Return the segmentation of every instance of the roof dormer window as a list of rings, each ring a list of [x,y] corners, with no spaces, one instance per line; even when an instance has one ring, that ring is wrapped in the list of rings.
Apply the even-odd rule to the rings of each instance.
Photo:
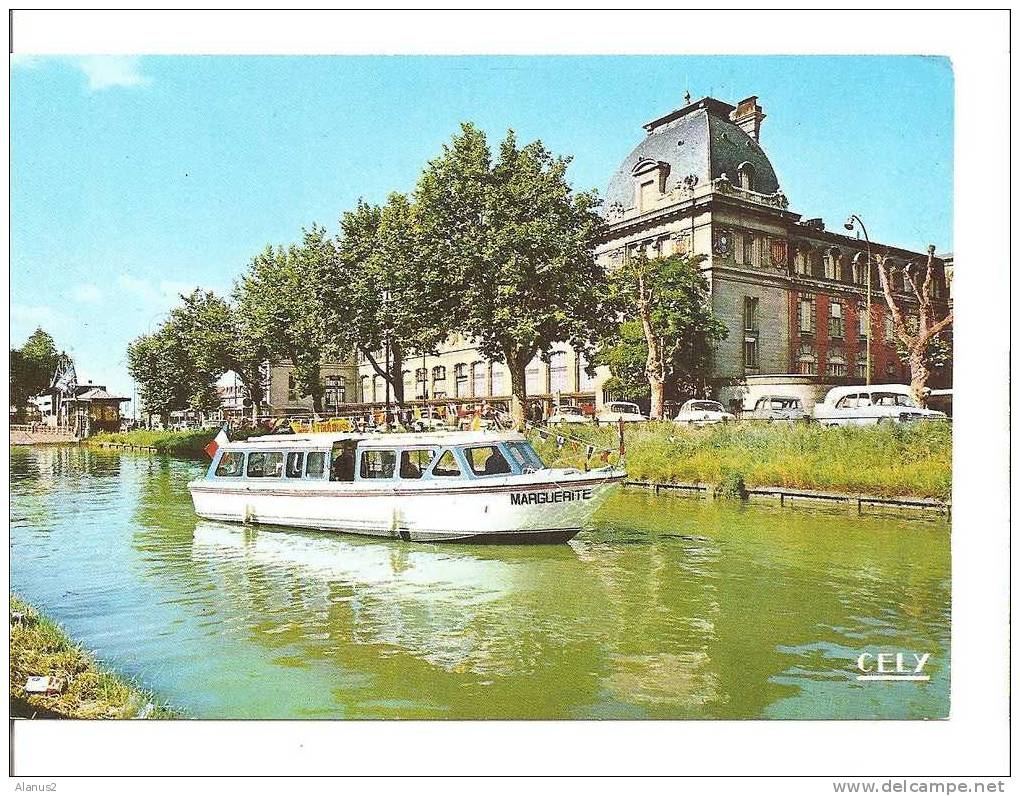
[[[750,162],[746,161],[739,165],[737,170],[738,178],[738,184],[741,189],[752,191],[754,190],[755,177],[756,171],[754,166]]]
[[[635,202],[638,212],[645,212],[652,209],[659,201],[665,192],[666,179],[669,172],[669,165],[664,162],[644,158],[639,160],[632,170],[631,173],[635,183]]]

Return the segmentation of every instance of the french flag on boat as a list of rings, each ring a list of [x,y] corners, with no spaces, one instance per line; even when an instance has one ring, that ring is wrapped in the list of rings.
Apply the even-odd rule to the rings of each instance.
[[[214,457],[219,447],[228,443],[229,442],[229,438],[226,433],[226,426],[223,426],[213,440],[203,448],[204,450],[210,458]]]

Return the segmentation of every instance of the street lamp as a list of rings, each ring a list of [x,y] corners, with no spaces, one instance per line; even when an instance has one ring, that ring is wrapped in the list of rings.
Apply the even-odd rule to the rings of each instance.
[[[866,385],[870,385],[871,380],[872,324],[872,315],[871,311],[872,299],[872,259],[869,236],[862,220],[855,214],[851,214],[844,225],[846,230],[853,231],[855,223],[860,226],[865,238],[867,250],[866,289],[867,294],[866,301]]]
[[[385,383],[385,410],[383,427],[385,431],[389,431],[390,427],[390,421],[391,385],[390,380],[391,376],[390,347],[389,315],[388,311],[390,296],[389,290],[384,290],[382,297],[384,308],[384,316],[386,319],[386,327],[384,331],[385,345],[385,367],[386,375],[384,379]],[[373,387],[373,398],[374,396],[374,385]]]

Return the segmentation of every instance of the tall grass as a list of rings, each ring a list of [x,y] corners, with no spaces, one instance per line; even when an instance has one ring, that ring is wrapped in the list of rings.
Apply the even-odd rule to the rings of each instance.
[[[100,433],[88,438],[87,444],[99,445],[106,443],[116,443],[155,448],[160,452],[184,457],[200,458],[205,456],[203,448],[218,434],[218,429],[204,429],[181,431],[161,431],[140,429],[134,431],[119,433]],[[235,440],[245,439],[249,436],[267,433],[267,429],[257,428],[255,429],[235,429],[230,432],[230,439]]]
[[[717,485],[739,475],[748,487],[784,487],[871,494],[879,496],[914,496],[948,500],[951,495],[951,425],[933,421],[899,425],[825,428],[815,424],[774,424],[747,422],[723,424],[702,428],[688,428],[667,422],[632,425],[625,428],[626,468],[631,479],[661,482],[687,482]],[[581,466],[585,459],[583,446],[568,442],[558,449],[554,438],[542,439],[534,435],[537,449],[546,461],[556,466]],[[617,449],[618,430],[571,426],[565,432],[599,447]],[[600,464],[600,458],[594,457],[593,466]]]
[[[10,691],[13,714],[18,715],[89,719],[102,718],[133,718],[143,712],[147,718],[173,718],[177,714],[165,706],[152,704],[152,695],[142,691],[113,673],[101,668],[84,649],[70,641],[60,628],[18,597],[11,595],[11,611],[23,615],[17,622],[12,616],[10,631]],[[28,676],[54,676],[62,678],[67,685],[60,693],[50,695],[28,694],[24,688]]]

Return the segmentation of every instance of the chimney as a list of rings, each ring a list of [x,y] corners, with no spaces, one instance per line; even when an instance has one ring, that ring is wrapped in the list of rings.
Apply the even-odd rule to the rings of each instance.
[[[731,121],[739,127],[753,139],[758,142],[762,120],[766,117],[757,101],[757,96],[751,96],[740,101],[735,109],[730,115]]]

